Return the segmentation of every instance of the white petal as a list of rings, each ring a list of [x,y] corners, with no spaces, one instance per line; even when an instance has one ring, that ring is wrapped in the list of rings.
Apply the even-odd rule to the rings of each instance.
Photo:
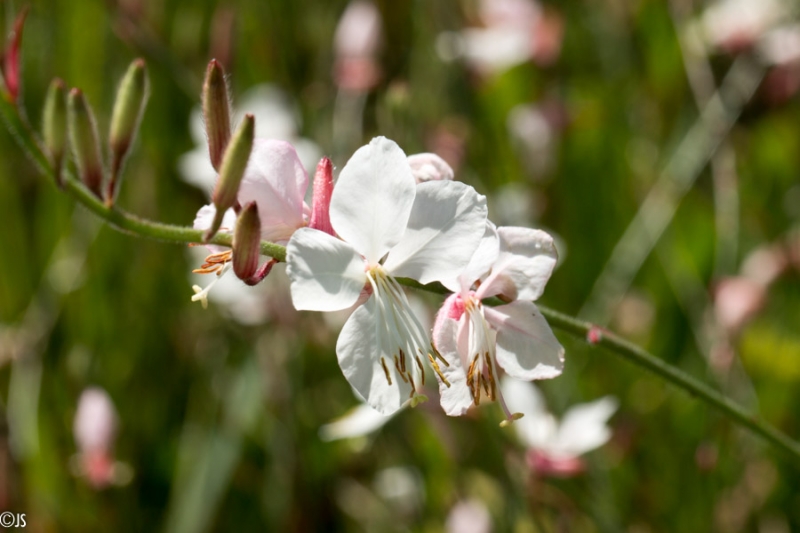
[[[382,137],[377,137],[356,152],[342,170],[333,191],[330,208],[331,223],[338,235],[366,257],[370,264],[376,264],[402,237],[410,214],[416,192],[414,179],[404,153],[394,142]]]
[[[540,449],[546,448],[554,439],[556,435],[556,422],[547,410],[544,397],[537,387],[530,382],[518,380],[505,375],[501,380],[501,390],[505,403],[512,413],[521,412],[524,416],[513,424],[521,440],[529,447]]]
[[[496,262],[499,252],[499,241],[496,228],[492,222],[487,219],[484,234],[480,242],[469,263],[460,277],[462,288],[469,289],[475,281],[482,280],[489,272],[492,266]]]
[[[412,278],[424,284],[439,280],[454,291],[460,289],[456,279],[470,261],[484,234],[487,209],[485,197],[479,194],[471,187],[460,182],[446,181],[435,181],[419,184],[407,228],[400,241],[391,251],[383,267],[393,275]]]
[[[517,227],[501,227],[497,229],[500,242],[500,252],[490,274],[486,279],[477,294],[481,298],[502,294],[510,299],[521,300],[536,300],[542,294],[557,261],[557,253],[551,236],[544,231]]]
[[[200,208],[197,213],[193,223],[194,229],[205,230],[211,226],[217,210],[213,204],[209,204]],[[231,233],[235,230],[236,216],[234,209],[229,209],[224,216],[219,231],[223,233]],[[231,248],[215,245],[205,245],[205,247],[213,253],[225,251]]]
[[[491,308],[486,306],[483,311],[487,319],[497,331],[497,362],[510,376],[524,380],[549,379],[560,375],[563,369],[564,351],[544,318],[533,303],[525,301],[517,301],[510,304]]]
[[[305,225],[303,217],[305,193],[308,185],[308,178],[295,150],[289,143],[275,140],[256,139],[238,195],[238,201],[243,205],[254,200],[258,205],[261,222],[262,239],[274,242],[286,242],[296,229]]]
[[[307,228],[297,230],[287,245],[287,274],[291,281],[291,291],[293,304],[297,310],[336,311],[352,306],[357,300],[367,280],[361,256],[348,244],[320,231]]]
[[[318,432],[322,440],[329,441],[364,436],[376,431],[388,422],[392,418],[382,414],[365,404],[359,404],[342,417],[330,423],[323,425]]]
[[[437,359],[436,361],[443,375],[450,384],[450,388],[436,375],[439,385],[440,400],[443,410],[450,416],[462,416],[473,404],[473,399],[466,381],[466,373],[460,356],[457,351],[458,322],[450,318],[445,318],[440,322],[440,326],[435,329],[433,341],[437,349],[449,364],[449,367]]]
[[[613,397],[607,396],[593,402],[575,405],[566,412],[563,418],[553,447],[560,454],[571,456],[578,456],[601,446],[609,440],[612,434],[611,429],[605,424],[618,408],[618,401]]]
[[[396,372],[392,363],[392,356],[385,348],[382,336],[383,328],[379,329],[380,312],[376,305],[375,298],[371,297],[367,302],[355,310],[343,327],[337,342],[336,351],[340,366],[347,380],[359,395],[372,407],[383,415],[390,415],[402,407],[409,398],[410,386],[404,382]],[[382,357],[391,378],[391,386],[387,380],[381,361]]]

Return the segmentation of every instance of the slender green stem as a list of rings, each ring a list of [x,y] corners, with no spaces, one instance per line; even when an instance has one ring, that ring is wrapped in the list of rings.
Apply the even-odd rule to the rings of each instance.
[[[667,363],[643,349],[604,329],[553,310],[539,306],[540,310],[552,326],[587,340],[590,344],[600,346],[648,370],[717,409],[735,422],[757,434],[778,448],[800,460],[800,444],[787,436],[762,419],[750,413],[706,384]],[[65,191],[114,228],[127,233],[166,241],[182,243],[202,243],[202,232],[193,228],[157,223],[142,219],[115,207],[108,207],[71,174],[65,172]],[[0,110],[11,132],[42,173],[54,181],[54,171],[49,159],[33,131],[20,116],[13,105],[0,96]],[[423,285],[414,280],[402,278],[397,279],[402,285],[439,294],[449,294],[448,290],[439,283]],[[261,252],[280,261],[285,261],[286,253],[285,247],[269,242],[261,242]],[[230,234],[218,234],[209,243],[230,247],[232,238]],[[488,304],[503,303],[495,299]]]
[[[159,223],[140,218],[115,206],[109,207],[89,190],[65,168],[63,172],[65,191],[91,211],[121,232],[170,242],[203,244],[203,231],[188,227]],[[16,108],[4,98],[0,97],[0,111],[11,132],[33,162],[48,179],[55,181],[53,166],[43,147],[31,129],[20,116]],[[269,242],[261,242],[261,253],[281,261],[285,261],[285,247]],[[206,244],[232,246],[232,234],[219,233]]]

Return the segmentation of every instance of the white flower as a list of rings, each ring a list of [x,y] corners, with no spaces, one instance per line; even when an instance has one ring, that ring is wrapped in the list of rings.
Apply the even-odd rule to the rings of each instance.
[[[308,184],[308,176],[293,146],[283,141],[256,139],[236,198],[242,206],[254,201],[258,207],[262,240],[282,244],[286,243],[297,229],[306,225],[310,215],[310,208],[304,200]],[[229,270],[231,263],[231,251],[222,247],[208,246],[212,253],[197,273],[215,273],[218,280]],[[206,229],[212,224],[216,211],[215,205],[209,204],[199,210],[194,222],[195,229]],[[225,214],[220,231],[232,233],[235,225],[236,217],[232,209]],[[204,302],[216,280],[203,289],[197,286],[192,300]]]
[[[516,227],[495,228],[493,224],[487,223],[482,241],[470,263],[458,278],[458,291],[446,299],[438,314],[433,333],[434,345],[451,365],[442,369],[439,384],[442,405],[447,415],[456,416],[464,414],[470,406],[479,404],[482,392],[492,400],[498,399],[509,421],[519,417],[508,410],[495,384],[499,373],[497,365],[512,377],[523,380],[549,379],[562,374],[564,351],[544,318],[533,303],[543,292],[557,259],[556,251],[551,237],[543,231]],[[494,307],[485,306],[481,300],[495,296],[511,303]]]
[[[570,476],[581,472],[584,466],[580,456],[605,444],[612,437],[612,431],[606,424],[617,409],[618,403],[614,397],[608,396],[589,403],[577,404],[567,410],[559,423],[554,416],[547,411],[544,399],[540,391],[532,384],[504,378],[501,385],[506,400],[510,408],[523,412],[526,416],[514,424],[519,438],[530,450],[528,461],[531,467],[541,474],[562,477]]]
[[[405,153],[392,141],[379,136],[355,153],[342,171],[333,191],[330,207],[330,223],[342,240],[310,228],[297,229],[287,246],[287,273],[290,278],[293,303],[298,310],[337,311],[363,301],[346,321],[338,340],[336,350],[340,366],[351,385],[368,404],[384,415],[394,413],[410,398],[415,398],[417,387],[425,382],[422,358],[432,357],[428,335],[410,308],[406,295],[394,277],[410,277],[422,283],[452,279],[465,267],[481,239],[486,215],[485,198],[466,185],[451,181],[438,181],[416,184]]]

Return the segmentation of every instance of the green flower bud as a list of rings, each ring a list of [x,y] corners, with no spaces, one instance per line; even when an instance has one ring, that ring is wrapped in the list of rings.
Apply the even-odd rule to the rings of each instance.
[[[208,66],[202,94],[202,104],[208,142],[210,159],[214,168],[219,171],[222,163],[222,159],[231,135],[230,107],[227,84],[223,68],[216,60],[212,59]]]
[[[258,208],[255,202],[249,202],[242,210],[238,216],[233,239],[233,247],[232,257],[234,273],[241,279],[247,281],[256,273],[259,265],[261,229]]]
[[[101,188],[103,177],[103,166],[101,158],[101,153],[96,124],[93,113],[80,89],[74,88],[69,92],[68,105],[68,131],[79,174],[84,184],[98,197],[102,196]]]
[[[66,142],[67,128],[66,93],[64,81],[55,78],[51,83],[47,94],[43,114],[43,135],[45,145],[49,153],[54,170],[54,176],[58,187],[64,187],[63,178],[61,173]]]
[[[237,198],[239,187],[247,165],[253,145],[255,123],[253,115],[249,114],[245,117],[225,151],[222,161],[218,180],[212,198],[216,210],[216,214],[213,223],[204,236],[206,241],[210,240],[218,231],[225,213],[228,209],[237,205]]]
[[[118,192],[119,186],[119,174],[126,155],[137,133],[148,95],[148,82],[144,59],[136,59],[129,67],[120,84],[113,110],[109,141],[111,152],[111,177],[106,192],[106,204],[112,204]]]

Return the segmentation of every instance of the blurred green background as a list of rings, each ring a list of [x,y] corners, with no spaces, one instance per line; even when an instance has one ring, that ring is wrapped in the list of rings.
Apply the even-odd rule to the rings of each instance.
[[[190,224],[207,195],[180,178],[178,159],[196,146],[189,127],[207,61],[216,56],[227,68],[234,99],[265,81],[283,92],[297,120],[297,136],[312,140],[340,169],[355,149],[378,133],[396,141],[408,154],[435,150],[456,168],[456,176],[490,198],[490,217],[499,224],[539,226],[557,235],[562,259],[541,301],[549,307],[608,325],[693,375],[703,378],[793,436],[800,436],[800,240],[797,230],[800,213],[800,70],[790,40],[768,39],[777,26],[793,29],[794,6],[771,19],[750,10],[779,3],[737,2],[727,18],[700,1],[576,0],[535,5],[531,18],[518,17],[530,39],[511,62],[466,30],[507,32],[473,0],[376,1],[383,27],[377,47],[345,58],[333,35],[348,2],[309,0],[137,0],[61,2],[31,1],[23,41],[23,105],[32,123],[39,124],[45,90],[55,75],[84,91],[106,133],[118,80],[135,57],[147,59],[152,93],[118,203],[135,214],[168,223]],[[511,430],[498,428],[499,408],[492,404],[457,420],[444,416],[435,400],[397,415],[374,435],[324,443],[318,429],[358,403],[336,363],[334,349],[339,327],[318,314],[292,312],[277,270],[257,324],[243,323],[224,305],[191,303],[191,269],[200,266],[182,246],[133,238],[108,228],[37,174],[5,129],[0,133],[0,509],[26,513],[28,531],[441,531],[458,501],[481,501],[496,531],[701,531],[781,533],[800,529],[800,468],[714,411],[626,362],[557,331],[568,353],[564,375],[541,386],[554,413],[610,393],[620,400],[611,442],[587,456],[587,472],[571,479],[537,478],[525,465],[525,450]],[[92,384],[108,390],[121,420],[114,457],[133,471],[127,484],[96,490],[69,467],[76,448],[71,430],[80,392]],[[2,27],[10,29],[21,2],[5,2]],[[440,300],[423,295],[432,312]]]

